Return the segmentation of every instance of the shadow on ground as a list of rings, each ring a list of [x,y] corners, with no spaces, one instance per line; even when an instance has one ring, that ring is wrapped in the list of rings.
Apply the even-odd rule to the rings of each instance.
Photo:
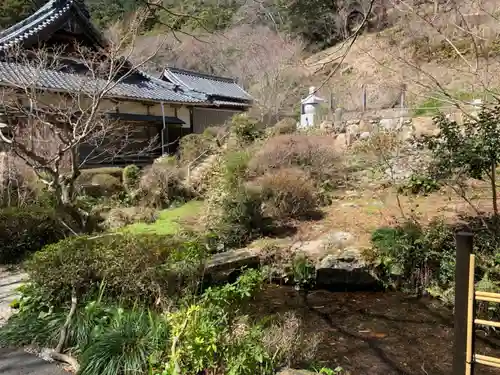
[[[307,333],[311,334],[316,333],[322,334],[322,338],[316,358],[322,365],[333,368],[339,365],[354,375],[413,375],[417,374],[446,375],[451,374],[453,338],[453,316],[451,311],[432,300],[410,298],[400,293],[366,292],[331,292],[320,290],[310,293],[305,302],[292,287],[269,286],[250,308],[264,315],[294,311],[302,317]],[[478,334],[476,342],[476,353],[500,357],[500,347],[494,339]],[[474,374],[478,375],[497,374],[495,369],[478,366]]]
[[[35,355],[26,352],[22,349],[0,348],[0,374],[5,375],[69,375],[69,373],[63,370],[58,364],[45,361]]]

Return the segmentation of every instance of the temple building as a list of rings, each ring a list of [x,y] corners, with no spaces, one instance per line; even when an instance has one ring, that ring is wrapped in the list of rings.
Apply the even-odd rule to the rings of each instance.
[[[222,125],[236,113],[245,111],[252,106],[252,98],[234,79],[204,74],[168,66],[158,78],[134,68],[129,61],[121,62],[121,71],[113,75],[111,86],[104,66],[102,75],[89,75],[88,63],[74,58],[78,45],[105,56],[110,43],[91,21],[89,12],[83,0],[50,0],[33,14],[24,20],[0,32],[0,87],[17,89],[31,85],[45,94],[45,100],[50,101],[57,96],[60,100],[61,95],[76,96],[84,95],[87,87],[109,86],[99,104],[99,110],[115,120],[133,125],[144,139],[153,138],[161,140],[154,152],[134,157],[95,160],[99,164],[148,163],[163,153],[175,153],[180,137],[193,132],[203,132],[206,127]],[[57,64],[45,64],[38,66],[27,59],[17,59],[12,56],[12,49],[20,49],[34,55],[41,50],[60,52]]]

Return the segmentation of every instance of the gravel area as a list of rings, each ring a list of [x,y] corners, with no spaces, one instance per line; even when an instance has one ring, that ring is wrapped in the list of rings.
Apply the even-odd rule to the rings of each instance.
[[[18,297],[17,289],[23,282],[28,276],[22,272],[18,270],[10,270],[6,268],[0,268],[0,326],[4,324],[12,314],[12,310],[9,305],[13,301]]]
[[[62,367],[55,363],[45,361],[32,351],[28,352],[26,349],[18,348],[0,348],[0,374],[5,375],[68,375],[68,372],[64,371]],[[9,304],[18,297],[17,288],[27,279],[27,275],[18,270],[13,270],[2,267],[0,269],[0,330],[13,312]]]

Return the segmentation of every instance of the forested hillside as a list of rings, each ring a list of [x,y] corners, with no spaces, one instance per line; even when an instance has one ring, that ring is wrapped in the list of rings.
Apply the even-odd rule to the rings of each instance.
[[[85,0],[97,25],[106,28],[114,22],[122,19],[141,6],[148,6],[151,11],[150,20],[143,31],[147,33],[156,33],[167,30],[182,30],[214,32],[224,30],[232,26],[244,24],[265,26],[303,38],[311,48],[316,49],[330,46],[342,38],[348,29],[361,20],[364,11],[362,2],[348,2],[344,4],[340,1],[312,0],[308,1],[298,0],[231,0],[223,1],[217,0],[209,1],[187,0],[164,0],[161,4],[146,0]],[[29,15],[39,6],[44,3],[44,0],[3,0],[0,6],[0,27],[5,28]]]
[[[298,112],[299,100],[307,91],[307,86],[314,85],[321,88],[321,96],[334,98],[336,104],[348,110],[357,111],[364,108],[362,102],[366,98],[368,108],[391,108],[401,98],[401,88],[405,87],[407,105],[437,107],[444,103],[499,90],[500,82],[495,73],[500,61],[500,31],[498,19],[499,0],[419,1],[400,1],[390,4],[384,0],[346,0],[342,1],[316,0],[216,0],[210,1],[188,0],[77,0],[86,2],[96,24],[104,30],[111,30],[119,23],[126,27],[130,15],[138,8],[149,8],[149,18],[142,28],[135,53],[142,56],[158,48],[154,58],[143,68],[155,74],[168,64],[209,73],[235,77],[256,99],[254,110],[259,117],[273,119]],[[46,0],[3,0],[0,5],[0,28],[5,28],[31,13]],[[353,31],[362,23],[364,28],[353,38]],[[158,49],[159,36],[164,41]]]

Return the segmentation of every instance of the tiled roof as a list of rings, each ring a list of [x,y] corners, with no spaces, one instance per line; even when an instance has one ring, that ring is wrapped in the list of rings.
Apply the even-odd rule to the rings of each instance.
[[[29,85],[37,88],[68,92],[86,92],[90,94],[94,91],[103,89],[106,83],[105,79],[90,79],[82,69],[74,70],[67,67],[62,69],[40,68],[15,62],[5,61],[8,56],[8,49],[16,45],[29,46],[40,40],[45,40],[70,20],[74,20],[99,47],[105,47],[107,42],[99,30],[97,30],[90,20],[90,15],[83,0],[48,0],[48,2],[32,15],[8,29],[0,32],[0,58],[3,52],[3,59],[0,59],[0,84],[25,86]],[[140,71],[136,71],[129,76],[122,80],[118,80],[108,92],[108,97],[184,103],[197,103],[210,106],[250,106],[252,99],[233,79],[209,75],[181,69],[167,68],[161,80]]]
[[[211,103],[216,106],[230,106],[241,107],[239,106],[246,107],[251,106],[251,103],[249,102],[241,102],[218,100],[213,100]]]
[[[164,71],[162,78],[187,89],[199,92],[218,99],[225,100],[222,98],[241,100],[249,102],[252,98],[242,87],[238,85],[235,79],[200,73],[188,70],[180,69],[171,67],[167,67]],[[231,102],[234,104],[231,100],[226,100]],[[240,103],[244,105],[248,103]]]
[[[8,49],[18,44],[25,45],[48,37],[70,19],[76,16],[76,21],[99,42],[99,47],[103,47],[106,43],[100,32],[93,25],[89,19],[90,15],[83,0],[49,0],[46,4],[26,19],[7,29],[0,32],[0,53],[7,51],[8,57]],[[89,94],[96,93],[105,89],[106,81],[102,79],[90,79],[84,69],[79,69],[77,65],[65,66],[60,69],[48,68],[40,68],[33,65],[6,61],[4,55],[4,61],[0,61],[0,84],[4,84],[16,86],[29,86],[57,91],[72,92],[85,92]],[[203,103],[207,99],[205,95],[194,92],[189,93],[175,91],[175,86],[145,73],[137,71],[124,79],[114,83],[108,93],[107,97],[118,97],[134,99],[186,103]]]
[[[175,92],[173,86],[158,79],[139,72],[133,74],[106,87],[107,81],[99,78],[95,79],[77,72],[70,66],[65,66],[60,69],[53,69],[43,68],[12,62],[6,62],[0,61],[0,82],[11,86],[32,87],[57,91],[78,93],[95,94],[110,87],[109,93],[105,96],[156,101],[187,103],[203,103],[206,98],[198,93]]]

